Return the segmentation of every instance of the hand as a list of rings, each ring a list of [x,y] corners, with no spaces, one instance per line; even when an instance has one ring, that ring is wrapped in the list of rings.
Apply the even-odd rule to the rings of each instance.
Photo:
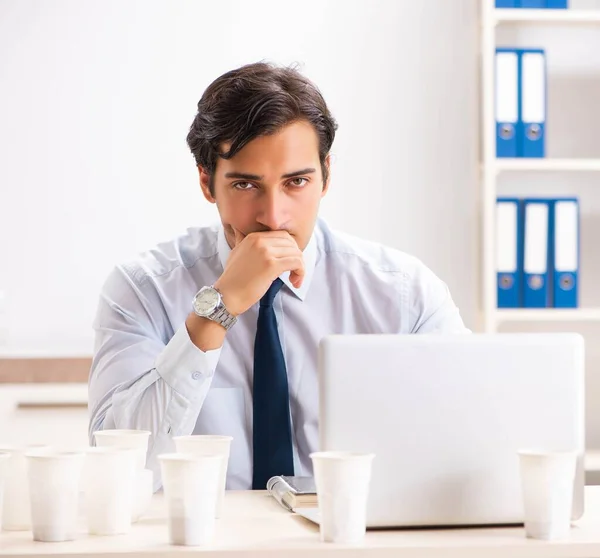
[[[229,312],[235,315],[242,314],[262,298],[274,280],[278,278],[284,271],[290,271],[290,281],[297,288],[301,286],[305,273],[303,255],[296,242],[287,231],[275,231],[251,233],[245,236],[234,228],[236,244],[230,255],[223,273],[214,285],[222,295],[224,304]]]

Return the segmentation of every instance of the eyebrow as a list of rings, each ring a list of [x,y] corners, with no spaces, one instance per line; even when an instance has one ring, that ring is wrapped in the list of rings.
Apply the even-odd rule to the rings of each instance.
[[[261,176],[252,174],[235,172],[229,172],[225,174],[225,178],[232,179],[236,179],[257,181],[261,181],[265,177]],[[299,175],[315,173],[317,171],[313,168],[307,168],[282,175],[281,178],[284,179],[291,178]]]

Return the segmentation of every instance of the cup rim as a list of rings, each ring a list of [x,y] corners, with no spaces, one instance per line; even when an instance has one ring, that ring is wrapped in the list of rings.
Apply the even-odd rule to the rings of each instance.
[[[109,445],[105,446],[91,446],[86,448],[85,451],[86,454],[95,454],[99,455],[104,454],[126,454],[137,455],[137,449],[135,448],[124,447],[118,446]]]
[[[174,441],[181,440],[190,440],[207,441],[226,442],[230,442],[233,440],[233,436],[219,435],[205,435],[199,434],[197,435],[193,434],[191,435],[187,435],[175,436],[172,438]]]
[[[26,444],[22,446],[16,445],[10,445],[0,446],[0,452],[4,453],[15,454],[24,454],[31,450],[35,450],[52,447],[48,444]]]
[[[97,435],[109,437],[128,436],[136,437],[137,436],[148,436],[152,433],[147,430],[125,429],[108,429],[104,430],[95,430],[93,434],[95,438]]]
[[[207,455],[191,453],[182,453],[172,452],[170,453],[163,453],[158,455],[157,458],[160,461],[182,462],[185,463],[209,460],[223,460],[224,456],[220,454],[211,454]]]
[[[578,450],[560,449],[544,449],[532,447],[533,448],[524,448],[517,451],[517,455],[525,457],[555,457],[578,456],[580,452]]]
[[[316,459],[341,461],[360,460],[373,460],[376,454],[372,453],[347,451],[320,451],[318,452],[314,452],[308,455],[312,459]]]
[[[25,453],[25,457],[33,459],[48,460],[61,460],[78,459],[85,456],[85,450],[66,449],[47,447],[42,449],[29,451]]]

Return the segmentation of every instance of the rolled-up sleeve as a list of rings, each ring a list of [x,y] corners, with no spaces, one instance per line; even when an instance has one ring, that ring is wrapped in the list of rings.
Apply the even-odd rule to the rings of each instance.
[[[105,429],[142,429],[151,431],[148,454],[147,467],[154,472],[155,490],[160,487],[160,471],[156,455],[173,449],[172,436],[192,434],[199,413],[210,386],[220,355],[220,349],[203,352],[192,343],[184,322],[167,340],[170,326],[162,305],[152,284],[148,282],[137,282],[125,267],[118,266],[109,276],[102,290],[94,323],[95,337],[95,348],[89,380],[89,437],[93,445],[93,432]]]

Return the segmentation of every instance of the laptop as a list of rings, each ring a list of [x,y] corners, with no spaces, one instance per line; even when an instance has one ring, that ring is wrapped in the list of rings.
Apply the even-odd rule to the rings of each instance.
[[[584,461],[584,341],[579,334],[472,334],[468,335],[338,335],[325,337],[319,347],[320,449],[375,453],[367,513],[367,527],[430,527],[522,524],[524,520],[517,450],[522,449],[576,450],[579,455],[574,489],[573,520],[583,514]],[[298,513],[318,523],[318,510],[298,509]]]

